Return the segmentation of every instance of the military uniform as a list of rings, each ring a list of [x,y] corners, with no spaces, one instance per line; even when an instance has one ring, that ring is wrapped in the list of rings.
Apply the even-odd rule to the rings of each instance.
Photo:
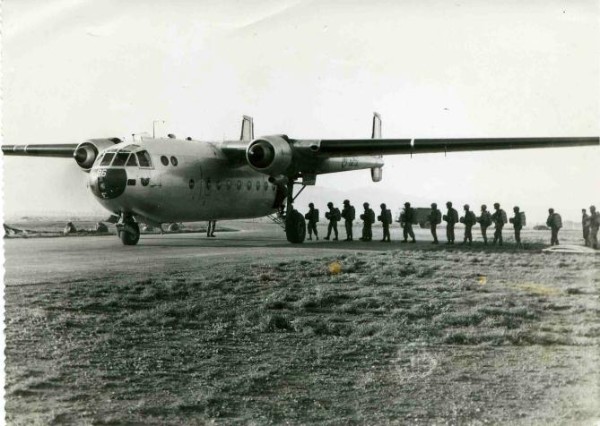
[[[458,216],[458,212],[452,206],[452,202],[447,202],[446,207],[447,205],[447,214],[443,216],[443,220],[447,222],[446,232],[447,236],[447,244],[454,244],[455,238],[455,224],[459,221]]]
[[[309,207],[309,212],[305,214],[305,218],[307,221],[308,240],[312,240],[312,235],[314,232],[317,241],[319,239],[316,225],[319,220],[318,210],[314,208],[314,204],[310,202]]]
[[[329,220],[327,236],[324,239],[329,241],[332,230],[335,236],[333,240],[338,240],[338,236],[337,223],[341,218],[341,214],[338,208],[334,208],[333,203],[328,203],[329,212],[325,213],[326,218]]]
[[[554,209],[550,208],[549,211],[549,215],[547,219],[546,225],[551,228],[551,245],[559,245],[558,234],[559,231],[562,226],[562,219],[559,214],[554,212]]]
[[[492,223],[492,219],[491,215],[487,210],[487,206],[482,204],[481,209],[481,214],[479,218],[477,218],[477,220],[480,224],[481,231],[484,242],[487,246],[487,229]]]
[[[403,239],[402,243],[406,243],[409,235],[411,238],[411,243],[416,243],[415,236],[412,226],[413,222],[415,218],[415,211],[407,201],[404,205],[404,210],[401,216],[401,221],[403,224]]]
[[[465,224],[465,231],[463,243],[467,243],[472,244],[472,228],[477,222],[475,214],[470,210],[469,205],[465,205],[464,208],[465,212],[465,216],[460,219],[461,223]]]
[[[372,225],[375,220],[375,216],[374,211],[370,208],[368,203],[364,203],[364,213],[359,216],[363,221],[363,227],[361,240],[366,241],[372,241]]]
[[[507,220],[506,212],[500,208],[500,203],[495,203],[494,207],[496,211],[491,215],[491,219],[495,226],[495,229],[493,243],[494,245],[497,241],[501,246],[503,243],[502,230]]]
[[[382,242],[391,242],[390,233],[390,225],[392,224],[392,220],[391,211],[387,209],[386,204],[381,204],[381,213],[379,217],[378,215],[378,220],[382,223],[383,233],[383,237]]]
[[[589,246],[590,244],[590,237],[591,217],[587,214],[586,209],[582,209],[582,223],[583,237],[585,246]]]
[[[344,206],[341,213],[342,219],[343,217],[345,221],[346,241],[353,241],[353,222],[355,218],[355,209],[351,204],[350,206],[349,200],[344,200]]]
[[[595,206],[590,206],[590,227],[589,242],[590,246],[595,249],[599,249],[598,240],[598,234],[600,227],[600,212],[596,211]]]
[[[432,235],[434,239],[433,244],[438,244],[437,231],[437,226],[442,222],[442,216],[441,212],[437,207],[437,203],[431,203],[431,210],[428,216],[428,221],[430,225],[430,230]]]
[[[523,222],[522,217],[519,206],[515,206],[513,210],[515,214],[515,216],[510,219],[510,223],[512,223],[514,228],[514,230],[515,240],[518,245],[521,245],[520,233],[522,228],[523,228]]]

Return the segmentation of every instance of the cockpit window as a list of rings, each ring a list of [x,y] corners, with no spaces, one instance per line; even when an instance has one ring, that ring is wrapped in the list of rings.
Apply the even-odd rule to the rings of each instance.
[[[109,152],[105,154],[100,164],[102,166],[109,166],[115,154],[113,152]]]
[[[121,166],[119,167],[125,166],[126,163],[130,153],[128,152],[121,152],[117,153],[112,165],[115,166]]]
[[[135,154],[132,154],[127,162],[126,166],[130,166],[137,167],[138,164],[136,158]]]
[[[150,156],[148,152],[144,150],[144,151],[137,152],[137,153],[138,160],[140,167],[152,167],[151,164],[151,160]]]

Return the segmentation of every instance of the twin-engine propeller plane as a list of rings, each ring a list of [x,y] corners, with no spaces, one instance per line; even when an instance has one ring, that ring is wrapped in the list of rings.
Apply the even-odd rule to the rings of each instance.
[[[253,121],[251,117],[243,116],[240,141],[207,142],[188,139],[180,140],[171,135],[167,138],[142,138],[138,141],[127,142],[117,138],[91,139],[78,144],[44,145],[3,145],[2,150],[5,155],[57,157],[73,158],[80,168],[88,174],[87,185],[96,199],[108,210],[118,217],[117,228],[119,237],[124,245],[137,245],[140,235],[139,222],[156,226],[162,223],[261,217],[277,213],[285,220],[285,230],[288,241],[301,244],[306,236],[304,216],[293,208],[293,201],[306,186],[315,184],[317,175],[370,168],[372,180],[376,183],[382,179],[382,155],[535,148],[569,147],[599,145],[600,137],[485,138],[469,139],[381,139],[381,118],[376,112],[373,118],[372,139],[335,139],[313,140],[294,139],[284,135],[273,135],[254,138]],[[294,185],[301,185],[301,189],[294,196]]]

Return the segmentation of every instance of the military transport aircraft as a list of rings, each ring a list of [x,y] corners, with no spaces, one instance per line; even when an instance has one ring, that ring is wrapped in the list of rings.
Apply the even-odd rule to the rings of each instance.
[[[209,142],[186,139],[148,137],[128,142],[118,138],[92,139],[77,144],[43,145],[3,145],[2,150],[5,155],[59,157],[73,158],[80,168],[88,174],[87,185],[96,199],[118,218],[116,225],[119,237],[124,245],[137,245],[140,235],[139,222],[156,226],[163,223],[227,219],[253,218],[277,214],[285,221],[285,231],[288,241],[301,244],[306,236],[304,216],[293,208],[293,201],[307,185],[315,185],[317,175],[370,168],[372,180],[376,183],[382,179],[382,155],[535,148],[567,147],[600,145],[600,137],[489,138],[465,139],[381,139],[381,118],[376,112],[373,118],[372,139],[343,139],[311,140],[293,139],[285,135],[273,135],[254,138],[253,121],[251,117],[243,116],[240,141]],[[294,196],[294,185],[300,185],[301,189]]]

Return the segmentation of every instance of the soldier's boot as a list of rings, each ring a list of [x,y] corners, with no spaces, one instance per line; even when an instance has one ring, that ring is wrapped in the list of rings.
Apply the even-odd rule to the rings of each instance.
[[[416,243],[416,241],[417,240],[413,239],[409,242],[412,243]]]

